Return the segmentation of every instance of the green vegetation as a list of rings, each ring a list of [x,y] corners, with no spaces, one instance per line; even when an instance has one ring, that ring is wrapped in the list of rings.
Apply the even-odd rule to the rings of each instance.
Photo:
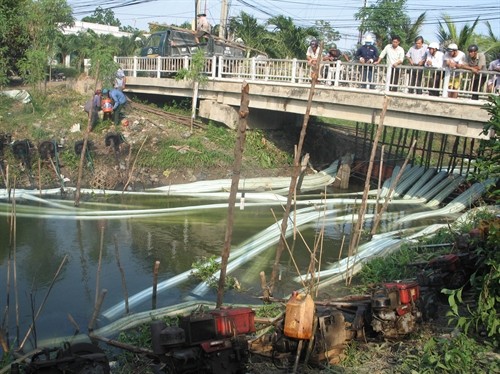
[[[364,285],[359,289],[366,292],[370,284],[399,279],[415,278],[419,268],[408,264],[426,261],[443,254],[450,253],[461,237],[483,233],[477,239],[469,240],[469,244],[477,256],[476,271],[465,286],[457,290],[442,290],[447,294],[450,308],[448,313],[449,323],[455,329],[451,336],[438,337],[424,329],[411,338],[412,342],[408,347],[404,343],[397,351],[397,365],[390,371],[396,373],[474,373],[497,372],[500,368],[492,353],[498,349],[500,339],[500,319],[498,315],[498,304],[500,300],[500,255],[497,250],[500,239],[500,222],[489,209],[478,209],[474,214],[470,214],[464,222],[455,224],[440,230],[434,235],[419,242],[411,247],[405,246],[400,250],[383,257],[374,259],[365,265],[356,278]],[[358,342],[351,342],[345,352],[347,358],[339,364],[349,373],[358,373],[357,369],[371,360],[375,361],[381,350],[388,350],[379,346],[360,349]],[[450,243],[441,249],[430,246],[438,243]],[[463,298],[464,288],[469,294],[467,302]]]
[[[482,156],[477,160],[477,172],[472,177],[476,180],[485,181],[489,179],[498,181],[500,177],[500,96],[496,95],[490,95],[488,98],[488,102],[484,107],[490,115],[490,119],[485,125],[482,133],[485,135],[489,135],[489,139],[485,139],[481,140],[481,151]],[[492,197],[498,199],[500,195],[500,191],[497,187],[497,183],[492,183],[491,190],[490,190]]]
[[[407,355],[404,361],[400,372],[411,374],[417,372],[421,374],[445,373],[468,374],[493,373],[500,371],[500,365],[485,354],[492,348],[479,343],[465,334],[459,334],[451,338],[438,338],[432,337],[424,344],[423,348],[419,348],[414,354]]]
[[[217,274],[220,270],[220,262],[217,261],[217,256],[212,256],[208,258],[203,257],[196,260],[196,262],[192,264],[191,276],[196,279],[200,281],[205,282],[212,288],[217,289],[219,279]],[[225,282],[225,289],[239,289],[239,283],[236,278],[227,275]]]

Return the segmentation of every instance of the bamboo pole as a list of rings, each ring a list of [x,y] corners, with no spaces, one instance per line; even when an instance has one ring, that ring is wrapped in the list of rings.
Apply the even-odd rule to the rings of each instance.
[[[119,269],[121,277],[121,281],[124,294],[125,310],[125,314],[129,314],[129,308],[128,291],[126,283],[126,279],[123,267],[122,268],[121,264],[117,242],[116,235],[113,237],[115,249],[115,255],[117,263],[117,265]]]
[[[225,284],[225,280],[229,255],[230,255],[230,251],[234,219],[234,213],[236,198],[240,177],[243,154],[246,136],[247,118],[249,114],[249,84],[245,81],[242,86],[241,95],[241,101],[239,113],[240,118],[239,122],[237,139],[234,150],[234,157],[232,181],[231,185],[228,205],[227,222],[224,245],[221,256],[221,268],[218,286],[216,307],[222,307]]]
[[[379,139],[382,133],[384,125],[383,125],[388,105],[388,99],[386,95],[384,98],[383,108],[381,114],[378,128],[373,142],[372,149],[365,181],[364,190],[358,216],[349,245],[348,256],[351,257],[357,252],[364,222],[364,218],[367,205],[368,193],[370,189],[370,181]],[[347,281],[349,285],[352,278],[347,270]]]
[[[379,168],[377,191],[375,209],[375,214],[377,214],[378,210],[379,201],[381,192],[381,183],[383,176],[383,171],[384,155],[384,151],[385,145],[382,145],[381,150],[381,154]]]
[[[34,327],[34,323],[35,323],[44,307],[50,293],[55,282],[68,258],[68,255],[65,255],[51,282],[43,300],[34,318],[32,323],[29,328],[27,332],[18,349],[18,351],[22,351],[23,348],[30,334]]]
[[[84,136],[84,140],[79,165],[77,182],[76,186],[74,206],[79,208],[80,202],[80,195],[81,185],[83,174],[83,169],[85,161],[86,151],[87,153],[88,139],[89,135],[92,129],[92,116],[95,109],[93,104],[88,117],[87,128]],[[92,94],[92,101],[95,94],[97,88],[99,75],[99,60],[96,67],[96,80],[94,90]]]
[[[313,70],[311,80],[311,86],[309,92],[308,100],[301,131],[300,133],[299,140],[294,157],[294,166],[290,183],[289,191],[282,221],[280,238],[276,249],[276,253],[271,276],[270,283],[270,292],[272,294],[276,280],[277,279],[281,256],[285,248],[286,237],[286,233],[288,226],[288,221],[296,190],[297,181],[300,173],[300,164],[301,154],[307,130],[308,123],[310,115],[313,97],[315,92],[315,87],[318,77],[322,60],[320,58]],[[322,56],[323,42],[321,42],[319,48],[318,56]]]
[[[91,333],[90,335],[89,335],[91,339],[95,339],[103,342],[109,345],[117,347],[135,353],[140,354],[144,354],[154,356],[154,352],[151,350],[140,347],[134,346],[126,343],[111,339]]]
[[[16,338],[19,343],[20,340],[20,329],[19,306],[19,300],[17,278],[17,218],[16,211],[17,205],[15,193],[16,193],[16,182],[14,178],[13,195],[12,204],[12,208],[11,235],[12,233],[11,239],[13,258],[13,280],[15,303],[16,332]]]
[[[75,332],[73,336],[77,336],[80,331],[80,328],[78,324],[71,314],[69,312],[67,315],[68,319],[70,322],[75,328]]]
[[[88,328],[89,333],[91,333],[94,329],[95,323],[97,319],[97,317],[100,311],[102,304],[107,293],[107,289],[102,289],[97,302],[95,305],[94,309],[93,314],[89,323]]]
[[[42,193],[41,176],[41,160],[39,157],[38,162],[38,178],[39,194],[40,198],[42,197]]]
[[[139,155],[145,143],[148,138],[148,136],[146,136],[142,143],[134,160],[130,171],[129,174],[127,181],[124,186],[122,192],[124,192],[127,188],[130,183],[136,163],[139,157]]]
[[[99,250],[98,265],[96,275],[96,281],[95,300],[95,304],[97,304],[99,296],[100,284],[100,277],[102,265],[102,257],[104,242],[104,225],[105,224],[100,221],[99,220],[100,236],[100,245]]]
[[[155,261],[153,272],[153,281],[152,300],[152,309],[155,310],[157,306],[157,295],[158,275],[160,263],[160,261]]]
[[[392,197],[392,194],[400,179],[410,159],[413,150],[416,144],[416,139],[414,139],[412,144],[410,148],[404,163],[396,177],[391,184],[390,188],[380,212],[377,212],[375,218],[373,226],[371,231],[371,235],[374,235],[376,232],[381,219],[382,215],[387,209],[388,204]]]

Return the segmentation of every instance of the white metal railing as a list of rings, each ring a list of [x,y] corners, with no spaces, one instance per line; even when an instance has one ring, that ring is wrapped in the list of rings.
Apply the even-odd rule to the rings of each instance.
[[[411,66],[402,66],[395,69],[389,68],[385,64],[369,65],[352,62],[345,63],[339,62],[322,64],[318,80],[319,85],[343,87],[373,89],[377,90],[430,95],[447,97],[450,92],[456,92],[459,97],[478,99],[484,98],[489,94],[487,91],[488,81],[495,78],[500,80],[500,75],[487,71],[483,71],[477,74],[464,70],[437,69]],[[309,84],[311,79],[311,68],[305,60],[287,59],[231,58],[222,56],[206,58],[204,72],[209,79],[241,81],[256,81],[297,84]],[[142,76],[155,78],[172,77],[182,68],[188,69],[191,63],[191,57],[134,57],[116,57],[115,61],[120,64],[128,76],[138,77]],[[456,79],[458,84],[452,87]]]

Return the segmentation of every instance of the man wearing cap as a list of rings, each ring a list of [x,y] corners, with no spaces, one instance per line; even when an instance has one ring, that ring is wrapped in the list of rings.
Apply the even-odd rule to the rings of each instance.
[[[374,64],[380,63],[383,58],[387,56],[387,64],[391,69],[391,82],[390,91],[397,91],[399,83],[400,71],[399,66],[403,63],[405,56],[404,49],[400,45],[401,39],[398,35],[391,36],[391,44],[386,45],[386,46],[381,53],[377,61],[374,62]]]
[[[423,71],[420,67],[424,65],[424,56],[427,51],[427,44],[425,44],[422,36],[417,36],[415,39],[414,44],[408,51],[406,54],[406,58],[407,58],[410,65],[415,67],[415,69],[410,70],[410,87],[422,87],[421,86]],[[422,94],[422,88],[417,88],[417,94]],[[408,93],[413,93],[415,89],[410,88]]]
[[[206,14],[202,13],[200,14],[198,14],[197,21],[197,31],[202,31],[209,34],[211,33],[211,26],[209,22],[208,21]]]
[[[196,35],[195,35],[197,43],[199,43],[199,38],[200,38],[208,34],[209,36],[211,33],[211,26],[207,19],[206,14],[202,13],[197,15],[197,20],[196,31]]]
[[[485,69],[486,65],[486,59],[484,53],[478,53],[478,45],[473,44],[468,47],[468,54],[465,58],[465,63],[459,66],[459,68],[467,70],[472,71],[474,75],[472,81],[472,91],[477,92],[484,83],[485,79],[480,73],[480,71]],[[478,94],[473,94],[471,98],[473,100],[478,100]]]
[[[346,53],[342,53],[334,43],[330,49],[329,47],[328,53],[323,57],[323,61],[326,61],[324,73],[324,78],[327,79],[327,84],[330,85],[333,78],[334,79],[333,75],[335,71],[335,68],[337,61],[341,62],[341,57],[345,59],[346,63],[350,61],[349,57]]]
[[[362,82],[373,82],[373,68],[372,64],[378,59],[378,52],[377,48],[373,44],[373,40],[371,35],[367,35],[364,39],[364,45],[358,48],[355,54],[355,58],[359,60],[359,63],[363,64],[362,71]],[[366,88],[374,89],[376,87],[374,85],[366,84]]]
[[[426,52],[424,56],[424,67],[429,69],[429,96],[439,96],[439,90],[441,86],[442,76],[442,69],[444,60],[444,56],[443,52],[439,51],[439,44],[435,42],[430,43]]]
[[[447,51],[444,56],[444,66],[450,70],[450,78],[448,86],[448,98],[458,98],[458,90],[460,89],[461,79],[461,74],[454,71],[461,68],[459,67],[465,63],[465,55],[461,50],[460,52],[456,43],[452,43],[447,46]]]

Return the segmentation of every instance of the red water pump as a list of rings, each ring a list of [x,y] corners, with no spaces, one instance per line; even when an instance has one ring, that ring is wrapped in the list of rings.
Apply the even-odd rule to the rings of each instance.
[[[419,309],[420,288],[417,282],[412,281],[408,282],[402,282],[384,283],[379,286],[373,291],[371,300],[372,318],[371,325],[374,331],[380,333],[385,337],[390,338],[398,338],[415,330],[416,323],[421,319],[421,313]]]
[[[244,373],[249,356],[247,335],[255,332],[255,325],[254,320],[255,312],[250,308],[243,307],[239,308],[224,308],[195,313],[181,319],[178,326],[168,326],[162,321],[156,321],[151,326],[152,344],[153,352],[158,358],[156,369],[158,373],[216,373],[233,374]]]

